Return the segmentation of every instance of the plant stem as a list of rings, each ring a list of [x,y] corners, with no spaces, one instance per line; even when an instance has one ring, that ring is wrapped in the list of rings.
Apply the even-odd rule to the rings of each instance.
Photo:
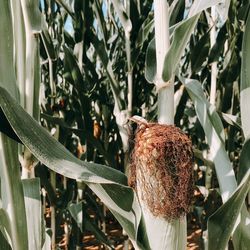
[[[25,104],[25,89],[26,67],[26,41],[25,32],[24,19],[22,14],[22,10],[20,1],[18,1],[12,0],[11,3],[13,19],[13,28],[15,52],[15,56],[14,61],[15,59],[15,67],[17,82],[18,88],[19,86],[20,98],[20,103],[23,108]]]
[[[51,213],[51,229],[52,233],[51,242],[52,250],[56,249],[56,218],[55,220],[56,210],[55,205],[54,205],[50,207]],[[56,193],[56,173],[54,171],[50,171],[50,177],[51,185],[53,188]]]
[[[126,51],[127,63],[127,67],[128,73],[127,71],[128,89],[128,118],[132,116],[132,112],[133,102],[132,103],[133,97],[133,71],[131,63],[131,47],[130,36],[131,30],[127,31],[125,29],[125,43]],[[130,17],[130,2],[126,0],[125,2],[126,12],[129,19]]]
[[[158,100],[158,122],[162,124],[174,124],[174,87],[171,80],[167,83],[163,82],[162,75],[165,56],[170,46],[169,31],[169,7],[167,1],[163,0],[154,0],[155,26],[156,60],[157,58],[157,71],[155,84],[159,91]],[[137,187],[138,191],[138,196],[141,206],[146,230],[150,246],[150,249],[166,249],[170,250],[175,249],[181,250],[186,248],[186,216],[175,220],[169,221],[164,218],[154,216],[148,209],[141,196],[141,191],[139,187]]]
[[[0,165],[1,179],[3,182],[2,198],[3,208],[6,209],[10,219],[10,226],[12,245],[13,249],[18,250],[28,250],[28,242],[27,225],[25,207],[24,201],[23,197],[24,197],[22,185],[20,178],[19,166],[17,154],[17,144],[11,139],[4,135],[5,134],[0,133]]]
[[[130,40],[131,30],[124,30],[125,32],[125,43],[127,62],[127,74],[128,88],[127,97],[128,101],[127,112],[127,118],[129,118],[132,116],[133,112],[133,70],[131,62],[131,42]],[[125,0],[124,2],[126,11],[128,18],[130,18],[130,2],[129,0]],[[125,153],[125,174],[127,171],[128,162],[129,156],[129,152],[128,149]],[[129,241],[127,238],[124,243],[124,250],[128,250],[129,248]],[[123,229],[123,235],[126,235],[125,231]]]
[[[211,84],[210,99],[210,103],[213,105],[215,105],[216,97],[216,89],[217,71],[217,62],[213,62],[211,65]],[[210,24],[212,28],[211,27],[210,36],[210,47],[212,48],[214,45],[216,41],[216,28],[215,24],[216,14],[215,6],[214,6],[212,7],[211,8],[211,22]]]
[[[211,80],[210,99],[210,103],[213,105],[215,105],[216,99],[216,89],[217,71],[217,62],[213,62],[211,65]],[[211,15],[210,24],[211,28],[210,35],[210,47],[212,48],[216,41],[216,28],[215,23],[216,17],[215,6],[211,7]],[[205,184],[206,188],[209,189],[211,188],[212,176],[212,170],[208,165],[206,169]]]
[[[169,27],[169,7],[167,1],[161,0],[154,0],[155,14],[155,18],[154,16],[155,24],[155,34],[156,52],[157,68],[155,85],[159,88],[158,97],[158,122],[162,124],[174,124],[174,87],[170,79],[169,86],[165,87],[159,87],[165,85],[165,84],[162,78],[162,74],[164,65],[165,56],[170,46]]]

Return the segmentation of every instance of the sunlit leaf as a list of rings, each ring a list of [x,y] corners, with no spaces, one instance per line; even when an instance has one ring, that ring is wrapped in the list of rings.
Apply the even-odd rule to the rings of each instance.
[[[223,2],[223,0],[212,0],[208,1],[200,0],[195,0],[197,1],[193,1],[193,3],[191,7],[189,12],[188,17],[191,17],[211,7],[212,6],[216,5]]]
[[[87,213],[83,210],[83,206],[84,206],[82,202],[75,204],[71,204],[68,208],[72,217],[73,217],[81,231],[83,232],[83,227],[87,230],[91,232],[95,235],[97,240],[98,240],[102,243],[106,244],[108,246],[112,247],[112,245],[110,241],[109,241],[107,237],[104,233],[91,219]]]
[[[219,183],[222,199],[224,203],[226,202],[233,193],[237,187],[236,180],[233,169],[227,154],[225,150],[225,147],[220,135],[219,136],[219,132],[223,127],[217,113],[210,103],[206,99],[202,90],[201,85],[198,81],[194,80],[187,80],[180,78],[183,83],[185,83],[185,86],[194,104],[198,118],[203,128],[210,147],[210,159],[214,162],[217,176]],[[241,211],[242,220],[238,223],[237,228],[233,236],[233,240],[235,247],[245,247],[250,237],[249,232],[249,224],[245,223],[249,219],[249,215],[244,204]]]
[[[66,4],[68,3],[63,0],[56,0],[57,3],[64,8],[67,13],[73,18],[74,18],[74,16],[73,12],[71,8],[68,4]]]
[[[1,230],[0,233],[0,244],[2,248],[2,249],[7,250],[12,250],[11,246],[10,245],[4,236]]]
[[[26,25],[30,27],[33,33],[40,33],[42,29],[42,15],[39,9],[39,5],[37,1],[38,0],[32,0],[28,1],[21,1],[22,6],[22,10],[24,14],[26,17],[26,21],[27,21]]]
[[[125,9],[122,4],[119,0],[111,0],[112,4],[113,3],[115,11],[116,11],[122,25],[125,32],[130,32],[132,28],[132,24],[125,10]]]
[[[211,250],[217,249],[220,250],[224,250],[227,246],[229,239],[234,227],[238,216],[244,203],[245,199],[250,187],[250,169],[242,180],[240,184],[228,201],[221,206],[213,215],[209,217],[208,222],[208,249]],[[243,249],[248,249],[246,248],[240,248]]]
[[[20,250],[28,250],[28,240],[27,227],[25,207],[24,201],[24,197],[21,180],[20,179],[20,172],[18,159],[17,148],[17,143],[0,132],[0,162],[1,170],[0,168],[1,175],[1,179],[2,191],[1,189],[2,197],[2,205],[3,209],[8,208],[7,210],[9,218],[11,218],[11,223],[9,223],[10,233],[12,241],[12,246],[18,245]]]
[[[244,134],[245,138],[249,138],[250,136],[250,118],[249,114],[250,100],[250,72],[249,68],[250,62],[250,16],[249,14],[247,20],[245,30],[243,35],[242,52],[242,56],[241,77],[241,84],[240,101],[241,115],[242,127]]]
[[[43,128],[17,104],[11,96],[7,93],[5,89],[1,88],[0,91],[0,105],[14,130],[26,147],[44,164],[54,171],[69,178],[75,179],[79,181],[85,181],[89,186],[101,199],[107,206],[121,217],[126,219],[132,227],[127,227],[134,230],[127,232],[134,240],[140,218],[135,218],[135,213],[133,210],[132,205],[134,201],[134,197],[132,189],[126,186],[127,182],[126,176],[120,172],[116,170],[99,164],[84,162],[76,158],[57,141]],[[122,226],[126,229],[126,224]]]
[[[145,76],[146,80],[150,83],[153,83],[156,75],[156,56],[155,43],[155,39],[152,39],[148,46],[146,55],[146,59]]]
[[[184,79],[180,77],[180,79],[184,84],[185,88],[187,89],[188,93],[194,104],[197,116],[203,128],[210,147],[210,156],[215,165],[217,176],[219,183],[223,201],[226,201],[236,188],[236,181],[231,163],[225,149],[224,142],[225,138],[223,125],[215,109],[215,107],[210,104],[205,97],[203,90],[200,83],[196,80],[188,79]],[[223,161],[223,167],[220,165]]]
[[[55,50],[53,44],[51,37],[47,29],[44,29],[41,34],[41,37],[45,48],[47,53],[48,57],[53,60],[54,59],[56,58]]]
[[[164,81],[167,82],[172,76],[174,74],[179,62],[188,42],[193,31],[197,23],[200,14],[198,14],[190,18],[185,21],[175,29],[172,40],[171,45],[166,55],[164,62],[164,67],[162,76]]]
[[[11,223],[7,212],[2,208],[0,208],[0,230],[3,238],[5,238],[0,241],[0,243],[4,242],[4,240],[10,245],[11,245],[11,227],[10,223]],[[1,245],[2,247],[2,244]]]
[[[13,51],[13,39],[11,14],[10,5],[10,1],[6,0],[2,0],[4,1],[0,1],[0,36],[5,38],[0,42],[0,66],[1,64],[0,71],[0,86],[5,88],[9,91],[12,96],[18,100],[18,94],[17,87],[15,79],[14,67],[14,63],[13,58],[14,58]],[[8,82],[9,84],[6,83]]]
[[[249,156],[250,148],[250,138],[248,138],[245,142],[241,153],[240,156],[240,166],[238,174],[238,177],[237,180],[239,184],[243,178],[246,174],[250,168],[250,154]]]
[[[39,178],[34,178],[32,179],[26,179],[22,180],[22,182],[24,193],[25,207],[27,218],[28,237],[29,239],[29,249],[41,249],[43,244],[42,241],[42,211],[40,189],[40,182]]]

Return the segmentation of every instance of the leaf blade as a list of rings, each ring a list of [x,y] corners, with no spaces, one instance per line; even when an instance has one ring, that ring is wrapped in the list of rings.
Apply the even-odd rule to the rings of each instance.
[[[229,240],[230,236],[232,232],[238,216],[244,203],[244,201],[250,187],[250,169],[238,187],[228,201],[221,206],[213,215],[209,217],[208,222],[208,250],[216,249],[221,250],[225,249]]]
[[[240,95],[240,104],[241,114],[242,126],[245,137],[246,138],[250,137],[250,120],[249,116],[250,96],[250,71],[249,69],[250,59],[250,16],[249,14],[246,23],[245,31],[243,35],[242,50],[242,56],[241,77],[241,83],[240,88],[241,86]]]

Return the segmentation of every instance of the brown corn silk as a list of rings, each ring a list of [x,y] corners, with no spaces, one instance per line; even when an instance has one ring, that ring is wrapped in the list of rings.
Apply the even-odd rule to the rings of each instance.
[[[163,217],[169,220],[178,218],[186,214],[189,210],[193,195],[193,156],[191,140],[189,139],[187,135],[178,128],[172,125],[163,125],[155,123],[140,123],[136,132],[134,148],[131,156],[131,160],[129,178],[129,185],[135,189],[140,189],[140,198],[147,206],[153,215]]]

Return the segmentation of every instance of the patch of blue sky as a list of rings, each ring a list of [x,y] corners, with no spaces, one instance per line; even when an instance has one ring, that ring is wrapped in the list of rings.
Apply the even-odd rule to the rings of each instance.
[[[102,5],[102,9],[103,15],[105,19],[108,17],[108,14],[107,11],[108,13],[107,9],[108,11],[107,1],[103,1]]]
[[[44,0],[40,0],[40,4],[42,11],[43,11],[45,7]]]
[[[73,32],[73,29],[72,18],[68,15],[64,26],[65,30],[71,34],[72,36]],[[46,0],[40,0],[41,11],[42,10],[43,12],[45,8],[45,4],[44,1]],[[71,2],[72,4],[72,1],[68,1]]]
[[[71,16],[68,15],[68,16],[65,23],[64,28],[66,31],[72,35],[73,35],[73,29],[74,31],[73,27],[72,20]]]

